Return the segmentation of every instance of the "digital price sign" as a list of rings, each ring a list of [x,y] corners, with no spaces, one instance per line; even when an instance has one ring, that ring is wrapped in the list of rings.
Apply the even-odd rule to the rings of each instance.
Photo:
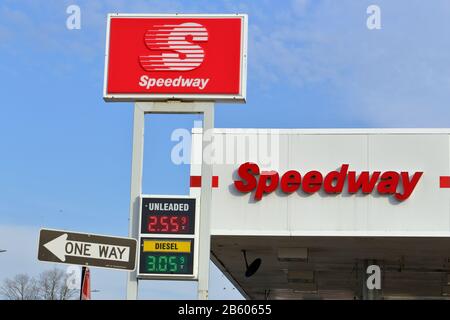
[[[141,238],[141,250],[139,270],[140,276],[151,275],[193,275],[194,255],[194,239],[168,238]]]
[[[168,198],[147,198],[142,198],[141,211],[141,234],[188,234],[193,235],[195,231],[195,199],[189,198],[178,198],[174,199]]]
[[[198,241],[197,228],[200,214],[196,205],[196,198],[187,196],[183,196],[173,197],[157,195],[141,195],[140,236],[140,244],[138,268],[138,278],[143,279],[175,279],[177,280],[186,279],[192,280],[197,278]]]

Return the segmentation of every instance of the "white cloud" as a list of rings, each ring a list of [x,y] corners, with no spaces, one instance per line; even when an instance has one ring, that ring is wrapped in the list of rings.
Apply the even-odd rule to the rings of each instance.
[[[37,262],[37,251],[38,229],[34,227],[24,226],[14,226],[0,225],[0,248],[8,251],[0,254],[1,276],[4,277],[11,277],[19,273],[28,273],[32,275],[36,275],[47,268],[51,268],[51,264],[47,265]]]
[[[269,15],[254,23],[251,28],[249,57],[250,65],[249,77],[254,81],[261,79],[266,82],[294,87],[316,86],[325,88],[325,94],[336,95],[343,103],[338,106],[351,118],[375,126],[450,126],[450,110],[448,104],[450,97],[450,42],[447,32],[450,28],[448,16],[450,5],[449,1],[435,1],[431,4],[417,1],[377,1],[381,9],[382,30],[369,31],[366,27],[366,8],[372,2],[339,1],[325,0],[312,3],[292,1],[293,8],[299,8],[303,15],[299,18],[297,10],[288,11],[281,6],[276,15]]]
[[[450,96],[450,39],[447,35],[450,25],[448,17],[450,3],[445,0],[435,0],[432,4],[419,1],[376,1],[381,9],[382,29],[371,31],[366,28],[367,8],[371,1],[296,0],[281,4],[276,1],[219,1],[209,2],[155,1],[137,0],[132,2],[121,0],[79,1],[82,13],[82,30],[69,32],[65,27],[66,7],[72,1],[41,3],[37,6],[36,1],[26,1],[27,11],[14,9],[10,1],[0,6],[0,37],[4,40],[0,46],[19,60],[22,53],[15,46],[13,38],[27,44],[31,51],[36,50],[53,54],[61,54],[70,58],[78,57],[89,62],[100,61],[104,50],[106,12],[245,12],[249,14],[249,89],[272,93],[271,87],[278,84],[290,88],[318,87],[326,95],[335,97],[341,102],[328,108],[338,108],[356,123],[364,123],[373,126],[450,126],[450,110],[447,106]],[[49,61],[40,63],[52,63],[52,69],[68,74],[75,64]],[[22,57],[22,63],[30,64],[30,70],[37,67],[31,65],[34,61]],[[1,71],[13,73],[7,66],[3,66]]]

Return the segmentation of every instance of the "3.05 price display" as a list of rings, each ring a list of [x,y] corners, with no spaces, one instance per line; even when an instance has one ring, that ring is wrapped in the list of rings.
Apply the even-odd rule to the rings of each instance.
[[[145,271],[151,273],[158,273],[163,274],[167,273],[174,274],[187,274],[192,272],[187,264],[188,260],[188,254],[149,254],[146,259]]]
[[[141,217],[141,234],[194,234],[195,230],[195,199],[187,198],[168,199],[164,198],[142,198]]]
[[[172,274],[189,275],[193,275],[193,249],[194,239],[158,238],[141,238],[141,253],[139,269],[139,273],[141,276],[150,275],[168,275]]]

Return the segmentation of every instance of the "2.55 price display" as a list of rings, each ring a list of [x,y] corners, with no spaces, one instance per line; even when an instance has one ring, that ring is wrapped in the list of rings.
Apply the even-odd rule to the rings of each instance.
[[[194,234],[195,230],[195,199],[191,198],[142,198],[141,215],[141,234]]]
[[[139,270],[139,275],[166,275],[173,274],[188,275],[193,274],[193,249],[194,239],[177,239],[173,238],[169,239],[163,238],[141,238],[141,252]]]
[[[171,215],[149,215],[147,220],[146,231],[149,233],[188,233],[189,229],[189,215],[181,215],[177,216]]]

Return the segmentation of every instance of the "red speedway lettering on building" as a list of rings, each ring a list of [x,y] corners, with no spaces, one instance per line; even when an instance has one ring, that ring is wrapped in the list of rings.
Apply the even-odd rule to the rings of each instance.
[[[342,164],[340,171],[332,171],[324,175],[320,172],[315,170],[307,172],[303,175],[299,172],[295,170],[290,170],[286,172],[280,177],[279,173],[275,171],[260,171],[258,164],[248,162],[241,165],[238,170],[238,174],[241,180],[234,181],[235,188],[242,193],[246,193],[255,191],[254,200],[261,200],[264,195],[272,193],[279,187],[285,193],[289,194],[295,192],[300,189],[307,194],[312,194],[322,190],[329,194],[338,194],[344,191],[345,182],[347,182],[346,191],[350,194],[354,194],[360,191],[364,194],[369,194],[375,191],[383,195],[391,195],[399,201],[404,201],[410,197],[424,172],[414,172],[411,176],[409,172],[384,171],[386,172],[376,171],[361,171],[358,175],[356,171],[349,171],[349,164]]]

